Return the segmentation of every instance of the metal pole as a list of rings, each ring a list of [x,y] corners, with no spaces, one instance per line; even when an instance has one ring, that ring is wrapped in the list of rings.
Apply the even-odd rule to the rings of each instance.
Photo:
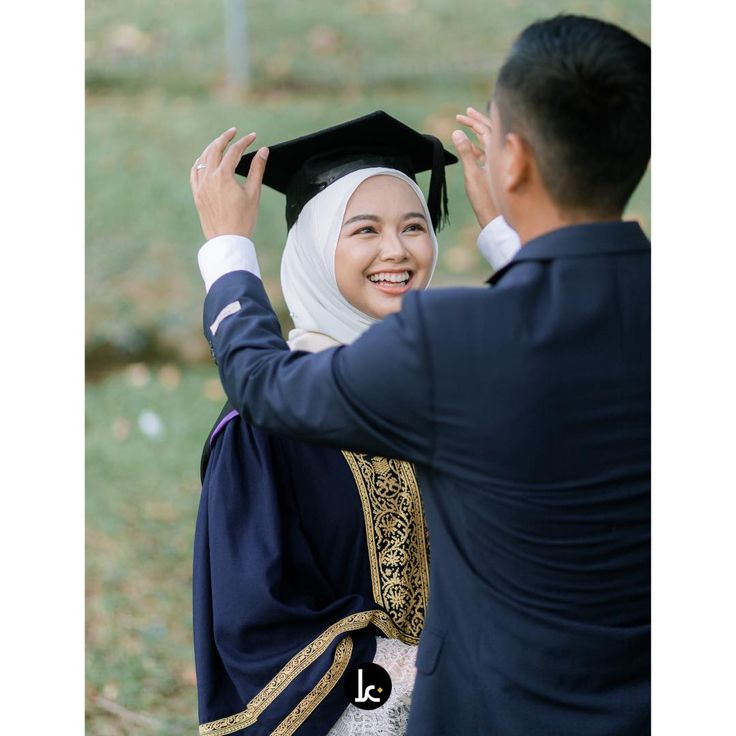
[[[246,0],[224,0],[224,16],[226,41],[227,67],[228,71],[227,75],[228,85],[235,90],[244,91],[250,86],[250,75],[247,28]]]

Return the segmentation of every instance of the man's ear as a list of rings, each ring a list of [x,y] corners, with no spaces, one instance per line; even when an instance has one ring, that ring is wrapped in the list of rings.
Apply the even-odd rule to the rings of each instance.
[[[533,152],[525,139],[517,133],[506,133],[505,141],[503,183],[504,189],[508,192],[518,192],[529,182],[534,163]]]

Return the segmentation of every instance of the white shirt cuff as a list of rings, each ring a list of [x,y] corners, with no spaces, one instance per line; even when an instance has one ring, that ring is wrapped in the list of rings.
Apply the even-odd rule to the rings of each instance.
[[[212,238],[200,248],[198,255],[198,261],[200,272],[204,281],[207,293],[215,281],[222,276],[233,271],[242,270],[248,271],[260,278],[260,271],[254,246],[251,240],[243,236],[231,235],[223,235]]]
[[[485,226],[478,237],[477,246],[482,255],[496,271],[504,267],[514,256],[521,246],[519,236],[506,222],[502,216],[498,216]]]

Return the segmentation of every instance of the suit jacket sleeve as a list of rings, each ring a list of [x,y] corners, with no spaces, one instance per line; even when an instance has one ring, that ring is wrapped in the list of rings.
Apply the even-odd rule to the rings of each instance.
[[[430,464],[434,443],[431,372],[424,338],[420,294],[415,292],[405,296],[401,312],[372,327],[353,344],[314,354],[289,350],[260,279],[247,271],[236,271],[224,275],[213,284],[205,300],[204,329],[219,367],[222,384],[231,403],[249,422],[262,429],[307,441]]]

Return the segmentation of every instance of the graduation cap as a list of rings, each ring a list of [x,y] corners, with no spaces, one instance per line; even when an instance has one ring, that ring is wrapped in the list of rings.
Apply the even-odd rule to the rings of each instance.
[[[383,111],[377,112],[289,141],[271,146],[263,180],[264,184],[286,195],[286,217],[288,229],[293,225],[306,203],[317,194],[340,178],[356,170],[380,166],[397,169],[414,180],[417,173],[432,170],[427,204],[434,229],[438,231],[447,219],[447,196],[444,167],[459,160],[445,149],[435,136],[419,133]],[[256,151],[241,157],[235,173],[246,176]]]

